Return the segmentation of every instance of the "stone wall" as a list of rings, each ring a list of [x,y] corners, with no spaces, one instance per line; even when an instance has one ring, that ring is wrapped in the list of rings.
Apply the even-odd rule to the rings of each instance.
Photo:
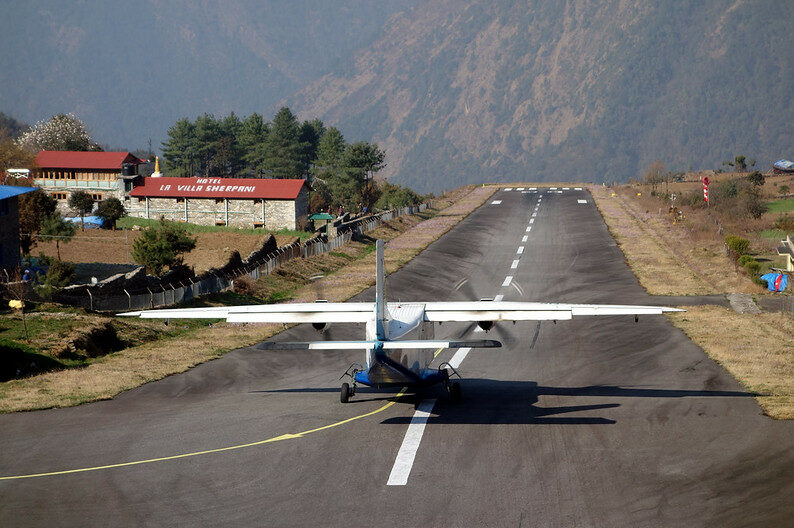
[[[167,220],[182,221],[205,225],[225,225],[242,228],[263,227],[273,230],[284,229],[296,229],[300,216],[306,216],[308,205],[307,194],[304,188],[297,200],[213,199],[188,198],[181,200],[174,198],[148,198],[148,211],[146,198],[142,200],[136,197],[127,197],[123,202],[128,215],[132,217],[158,219],[162,216]]]

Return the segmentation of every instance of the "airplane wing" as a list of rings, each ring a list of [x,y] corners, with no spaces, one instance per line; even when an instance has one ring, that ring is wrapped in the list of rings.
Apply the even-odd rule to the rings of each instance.
[[[502,346],[500,342],[495,340],[398,340],[379,342],[383,349],[427,349],[450,348],[497,348]],[[284,350],[333,350],[356,349],[365,350],[375,348],[377,341],[318,341],[314,342],[265,342],[258,344],[254,348],[265,350],[275,349]]]
[[[634,305],[609,305],[545,303],[495,301],[477,301],[473,302],[434,302],[426,303],[424,309],[425,321],[443,322],[490,321],[516,321],[569,320],[576,316],[615,315],[656,315],[668,312],[685,311],[680,309],[666,307]]]
[[[337,323],[366,322],[372,318],[374,311],[374,303],[369,302],[359,303],[318,303],[297,303],[239,306],[210,307],[178,309],[147,310],[122,313],[117,315],[145,318],[166,319],[224,319],[228,322],[301,323]]]

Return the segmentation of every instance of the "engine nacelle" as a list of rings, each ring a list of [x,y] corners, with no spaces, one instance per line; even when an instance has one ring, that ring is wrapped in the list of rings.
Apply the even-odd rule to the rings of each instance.
[[[486,332],[490,331],[493,327],[494,325],[494,321],[479,321],[477,324],[479,328],[485,331]]]
[[[322,333],[328,328],[329,324],[327,323],[320,323],[314,322],[316,323],[312,323],[312,326],[317,332]]]

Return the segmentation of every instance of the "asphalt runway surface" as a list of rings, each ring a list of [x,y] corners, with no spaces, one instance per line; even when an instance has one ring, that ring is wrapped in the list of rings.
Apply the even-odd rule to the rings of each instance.
[[[0,526],[542,526],[547,527],[794,526],[794,423],[770,420],[743,387],[661,316],[647,316],[635,323],[633,317],[580,317],[571,321],[509,324],[487,334],[473,332],[467,337],[505,339],[505,348],[471,350],[460,363],[464,402],[455,406],[440,389],[394,399],[392,394],[361,389],[349,404],[339,404],[339,376],[351,363],[362,360],[360,352],[239,350],[178,375],[126,392],[111,400],[74,408],[0,415],[0,477],[83,469],[87,471],[0,481]],[[387,297],[401,301],[461,300],[502,295],[504,299],[588,303],[661,304],[639,287],[586,191],[531,192],[504,189],[402,269],[387,278]],[[388,485],[399,451],[414,455],[400,470],[408,477],[404,485]],[[361,339],[364,326],[342,325],[330,329],[332,339]],[[317,333],[301,325],[277,337],[289,341],[317,339]],[[459,336],[467,325],[449,323],[436,328],[436,337]],[[430,410],[422,436],[418,410]],[[436,361],[450,360],[458,350],[442,351]],[[371,289],[358,297],[371,301]]]

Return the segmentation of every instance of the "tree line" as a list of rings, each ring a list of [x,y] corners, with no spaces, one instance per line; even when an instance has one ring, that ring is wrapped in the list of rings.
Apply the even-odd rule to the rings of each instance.
[[[220,119],[206,113],[192,121],[186,118],[178,120],[168,131],[168,138],[162,145],[166,171],[170,176],[195,177],[303,178],[311,180],[310,211],[317,212],[340,207],[346,210],[372,208],[386,191],[394,190],[374,181],[373,176],[385,166],[385,152],[375,143],[360,141],[349,143],[338,129],[332,126],[328,127],[319,119],[300,122],[289,108],[283,106],[268,123],[257,112],[240,120],[234,113]],[[394,193],[404,199],[422,198],[414,193]]]

